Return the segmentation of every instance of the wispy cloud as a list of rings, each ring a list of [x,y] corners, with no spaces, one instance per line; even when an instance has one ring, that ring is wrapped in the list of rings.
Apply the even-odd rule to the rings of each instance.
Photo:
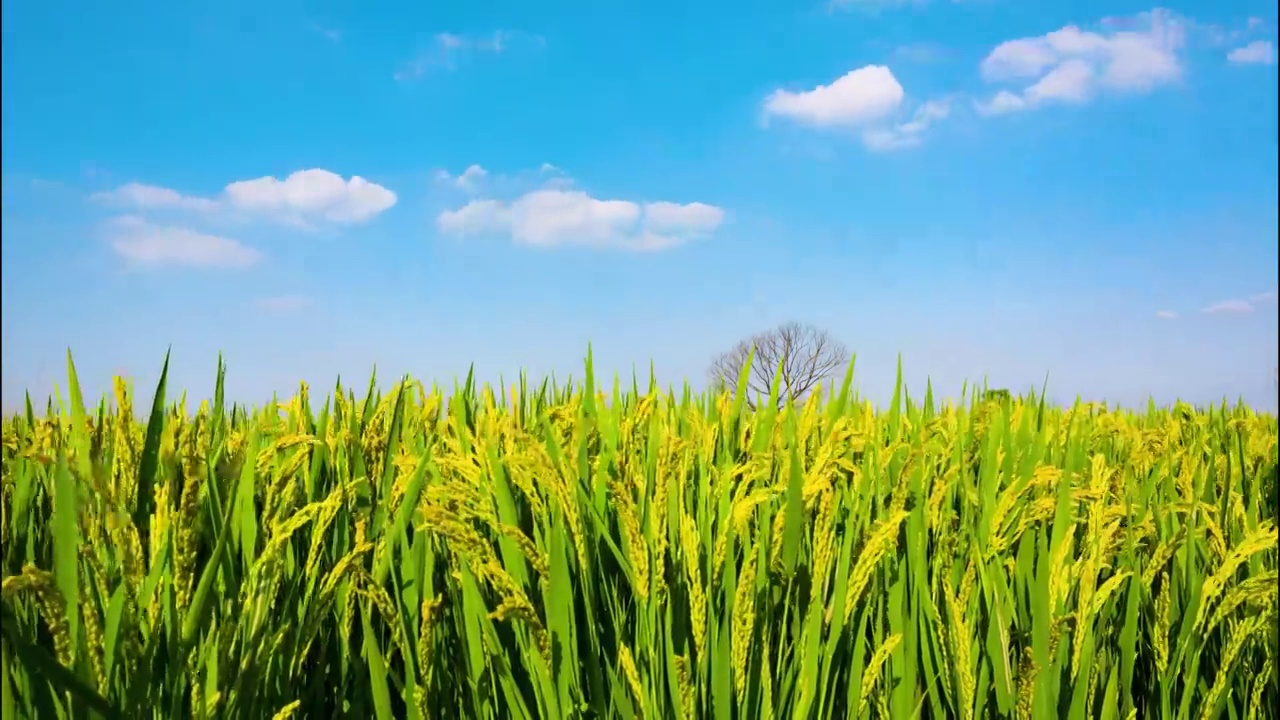
[[[946,59],[951,54],[945,47],[937,43],[923,42],[913,42],[894,47],[892,53],[894,59],[900,61],[921,64],[928,64],[937,63]]]
[[[104,230],[109,246],[131,266],[149,269],[169,267],[187,267],[237,269],[252,266],[261,259],[261,253],[231,238],[204,233],[184,227],[154,224],[138,216],[127,215],[114,218],[105,223]]]
[[[1203,308],[1202,312],[1208,314],[1245,314],[1254,312],[1255,308],[1251,303],[1245,300],[1234,299],[1217,302]]]
[[[1161,319],[1170,320],[1175,320],[1179,318],[1179,314],[1175,311],[1167,310],[1161,310],[1156,313],[1156,317]]]
[[[951,107],[951,99],[929,100],[918,107],[910,120],[902,123],[896,123],[888,127],[867,130],[863,134],[863,142],[870,149],[876,151],[888,151],[913,147],[920,145],[925,131],[933,124],[948,117]]]
[[[1273,34],[1273,30],[1266,21],[1258,17],[1249,17],[1244,21],[1236,21],[1226,24],[1187,21],[1188,30],[1192,32],[1193,38],[1210,47],[1218,48],[1230,45],[1237,45],[1253,37],[1263,34]]]
[[[527,168],[511,172],[494,172],[478,164],[472,164],[456,174],[445,168],[436,169],[432,178],[438,186],[451,191],[459,191],[473,197],[514,197],[534,190],[551,188],[566,189],[573,187],[574,180],[554,164],[543,162],[539,168]]]
[[[435,180],[458,188],[468,193],[474,194],[480,192],[490,173],[478,164],[471,164],[463,172],[456,176],[451,174],[445,169],[438,170],[435,175]]]
[[[540,36],[518,31],[498,30],[490,34],[481,36],[472,36],[450,33],[438,33],[407,62],[394,73],[395,80],[407,82],[421,77],[432,68],[441,68],[452,71],[457,68],[462,59],[480,53],[503,54],[514,46],[526,44],[539,48],[545,45],[545,40]]]
[[[1234,49],[1228,53],[1227,57],[1230,62],[1237,64],[1258,64],[1271,65],[1275,63],[1276,53],[1274,44],[1267,40],[1256,40],[1241,47]]]
[[[1253,295],[1246,299],[1229,299],[1210,304],[1201,310],[1206,314],[1230,314],[1239,315],[1252,313],[1269,304],[1275,305],[1277,295],[1275,291],[1267,291]]]
[[[90,196],[91,200],[98,203],[146,210],[167,209],[183,210],[195,212],[213,212],[221,206],[214,199],[184,195],[173,189],[134,182],[130,182],[120,186],[113,190],[95,193]]]
[[[315,32],[332,42],[337,43],[342,40],[343,34],[340,29],[323,26],[313,22],[309,27]]]

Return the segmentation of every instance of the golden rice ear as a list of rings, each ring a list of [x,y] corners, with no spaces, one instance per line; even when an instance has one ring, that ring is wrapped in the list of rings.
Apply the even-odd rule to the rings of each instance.
[[[1061,408],[1002,390],[913,398],[898,375],[893,401],[882,409],[846,386],[757,410],[728,384],[705,393],[578,384],[484,385],[473,377],[450,393],[406,379],[359,397],[341,387],[321,401],[302,383],[294,396],[252,410],[225,402],[221,363],[212,401],[167,391],[167,363],[146,417],[135,415],[132,390],[117,378],[91,413],[69,361],[69,398],[4,419],[0,481],[0,627],[4,635],[4,711],[23,718],[67,715],[233,717],[709,717],[726,709],[738,717],[1055,717],[1066,707],[1083,716],[1135,717],[1195,710],[1205,717],[1269,718],[1278,704],[1270,633],[1277,613],[1277,419],[1244,407],[1178,405],[1135,412],[1097,402]]]

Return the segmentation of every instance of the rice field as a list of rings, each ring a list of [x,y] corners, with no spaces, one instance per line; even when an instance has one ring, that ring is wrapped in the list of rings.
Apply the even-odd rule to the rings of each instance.
[[[1279,718],[1277,599],[1277,420],[1244,407],[1112,409],[1097,405],[1049,406],[1041,393],[987,398],[976,388],[959,405],[899,389],[883,410],[857,397],[851,376],[798,405],[762,400],[750,411],[744,390],[701,394],[594,379],[589,355],[584,380],[570,385],[432,388],[406,379],[387,392],[339,387],[319,398],[304,385],[292,398],[251,409],[226,404],[220,368],[212,401],[190,408],[160,380],[149,408],[119,379],[111,397],[86,406],[71,361],[64,397],[4,420],[1,522],[3,718],[709,718],[1232,718]]]

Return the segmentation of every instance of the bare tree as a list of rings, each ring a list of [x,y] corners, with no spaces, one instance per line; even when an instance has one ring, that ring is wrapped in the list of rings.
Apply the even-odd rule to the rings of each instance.
[[[824,330],[796,322],[788,322],[768,331],[762,332],[740,342],[732,349],[717,356],[712,362],[709,373],[713,386],[735,388],[753,347],[755,351],[748,378],[748,389],[750,394],[768,395],[775,374],[781,364],[781,386],[779,402],[783,404],[788,396],[799,400],[816,387],[819,382],[847,366],[850,356],[848,349]]]

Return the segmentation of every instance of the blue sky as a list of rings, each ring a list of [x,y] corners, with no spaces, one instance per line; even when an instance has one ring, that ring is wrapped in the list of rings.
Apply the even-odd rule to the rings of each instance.
[[[899,352],[913,387],[928,376],[947,393],[969,378],[1022,390],[1048,377],[1055,398],[1205,401],[1242,395],[1258,407],[1276,408],[1277,148],[1276,4],[1259,0],[1145,5],[1137,2],[972,0],[673,2],[306,3],[8,0],[3,5],[3,405],[12,408],[25,388],[42,397],[64,376],[64,350],[71,346],[88,392],[103,392],[117,371],[153,384],[166,347],[173,346],[172,384],[206,396],[219,350],[228,358],[230,394],[250,402],[292,391],[300,378],[327,388],[339,374],[363,384],[370,369],[449,382],[473,363],[481,377],[578,373],[589,341],[603,374],[653,366],[663,382],[703,381],[709,358],[753,332],[793,318],[825,328],[858,353],[858,386],[873,399],[888,397]]]

